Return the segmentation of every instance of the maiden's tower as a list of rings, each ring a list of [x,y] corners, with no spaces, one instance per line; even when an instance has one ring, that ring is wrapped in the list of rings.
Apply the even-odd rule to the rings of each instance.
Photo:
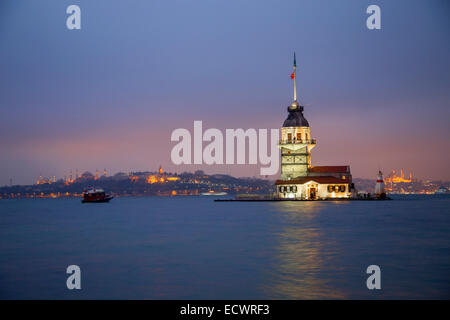
[[[293,72],[290,78],[294,80],[294,100],[287,109],[288,115],[281,129],[281,139],[278,146],[281,150],[281,179],[276,181],[277,191],[278,198],[287,199],[295,199],[314,200],[332,198],[349,198],[351,194],[352,178],[350,171],[350,166],[346,165],[332,166],[313,166],[311,162],[311,151],[316,145],[316,140],[312,139],[310,126],[303,113],[304,107],[299,104],[297,100],[296,79],[296,60],[294,55]]]

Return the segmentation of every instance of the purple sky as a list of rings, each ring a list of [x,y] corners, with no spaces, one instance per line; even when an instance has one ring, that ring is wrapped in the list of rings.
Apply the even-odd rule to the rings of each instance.
[[[450,6],[447,1],[208,1],[204,0],[176,1],[31,1],[3,0],[0,7],[0,184],[30,184],[40,175],[62,177],[77,168],[80,172],[106,168],[109,172],[147,170],[156,170],[161,163],[167,171],[192,171],[197,169],[243,176],[258,176],[260,166],[176,166],[171,163],[170,152],[175,143],[170,142],[171,132],[177,128],[193,129],[193,120],[202,120],[204,128],[279,128],[287,115],[286,108],[292,101],[292,55],[296,50],[299,98],[318,144],[312,154],[313,165],[350,165],[354,177],[374,178],[379,168],[386,172],[403,169],[421,178],[450,180],[449,122],[450,116],[450,23],[448,17]],[[71,31],[66,28],[66,7],[77,3],[82,9],[82,29]],[[377,3],[381,8],[382,30],[369,31],[366,27],[366,7]]]

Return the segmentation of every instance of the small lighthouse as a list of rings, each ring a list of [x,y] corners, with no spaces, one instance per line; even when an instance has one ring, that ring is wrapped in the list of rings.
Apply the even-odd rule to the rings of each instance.
[[[378,198],[385,198],[386,196],[385,190],[384,187],[384,183],[382,173],[383,172],[379,171],[377,178],[375,189],[375,197]]]

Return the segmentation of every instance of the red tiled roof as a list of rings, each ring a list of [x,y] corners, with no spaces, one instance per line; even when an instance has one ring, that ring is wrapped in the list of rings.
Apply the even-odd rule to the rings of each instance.
[[[311,172],[324,173],[346,173],[350,171],[349,168],[349,166],[316,166],[309,168],[310,173]]]
[[[288,180],[278,180],[276,181],[276,185],[285,184],[303,184],[307,182],[312,181],[322,184],[329,184],[333,183],[338,184],[347,184],[350,182],[347,180],[345,180],[330,176],[316,176],[318,177],[310,176],[306,176],[308,177],[304,177]]]

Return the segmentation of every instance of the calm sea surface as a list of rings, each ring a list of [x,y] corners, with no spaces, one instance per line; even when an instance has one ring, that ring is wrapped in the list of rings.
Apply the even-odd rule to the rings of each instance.
[[[326,298],[450,298],[450,196],[408,196],[398,197],[394,201],[368,202],[213,202],[213,197],[159,197],[117,198],[106,204],[83,204],[77,199],[0,200],[0,298],[93,299],[285,299]],[[79,265],[82,273],[81,290],[67,290],[66,285],[66,267],[73,264]],[[368,290],[366,286],[366,268],[373,263],[381,267],[381,290]]]

